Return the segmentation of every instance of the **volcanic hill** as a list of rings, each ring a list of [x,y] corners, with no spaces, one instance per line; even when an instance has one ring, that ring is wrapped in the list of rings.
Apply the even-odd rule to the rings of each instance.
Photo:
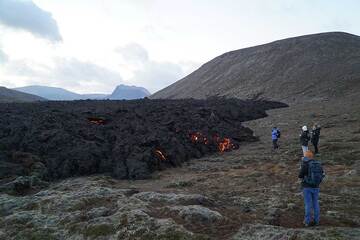
[[[242,99],[265,99],[279,101],[291,104],[302,102],[310,102],[316,100],[326,100],[345,95],[357,95],[360,90],[360,37],[355,35],[341,32],[328,32],[285,39],[258,46],[238,50],[225,53],[204,64],[200,68],[184,78],[152,95],[150,98],[169,98],[173,99],[188,98],[204,99],[213,96],[235,97]]]

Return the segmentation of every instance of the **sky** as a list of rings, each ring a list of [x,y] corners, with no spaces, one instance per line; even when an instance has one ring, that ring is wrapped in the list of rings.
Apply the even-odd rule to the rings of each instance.
[[[29,85],[43,85],[63,88],[80,93],[111,93],[118,84],[141,86],[153,93],[186,76],[206,62],[225,52],[266,43],[285,38],[321,32],[340,31],[360,35],[360,1],[353,0],[197,0],[33,0],[0,0],[0,86],[11,88]]]

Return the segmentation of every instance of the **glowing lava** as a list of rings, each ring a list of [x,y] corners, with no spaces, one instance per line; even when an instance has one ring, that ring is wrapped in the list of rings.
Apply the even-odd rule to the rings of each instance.
[[[88,120],[89,122],[97,125],[103,125],[105,124],[105,120],[101,118],[91,117],[89,117]]]
[[[190,138],[193,143],[201,143],[208,144],[208,140],[207,139],[202,133],[198,132],[195,132],[190,134]]]
[[[193,144],[194,143],[198,143],[207,145],[211,143],[211,144],[215,144],[220,152],[230,151],[231,150],[235,149],[235,145],[233,144],[229,138],[220,138],[216,133],[210,141],[210,143],[207,137],[200,132],[195,132],[190,134],[190,138]]]
[[[165,161],[166,159],[166,158],[162,151],[161,151],[157,149],[156,151],[155,149],[155,154],[160,160]]]
[[[218,143],[218,148],[220,152],[228,151],[234,149],[234,145],[231,142],[229,138],[225,138]]]

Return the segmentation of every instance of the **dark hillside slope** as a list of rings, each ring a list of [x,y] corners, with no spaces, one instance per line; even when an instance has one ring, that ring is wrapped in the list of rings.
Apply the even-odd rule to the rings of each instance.
[[[152,95],[151,98],[197,98],[201,99],[213,96],[222,96],[246,99],[253,98],[262,98],[290,103],[319,100],[333,99],[341,96],[357,94],[360,89],[360,36],[339,32],[330,32],[285,39],[262,45],[238,50],[226,53],[208,62],[191,74],[166,88]]]
[[[42,101],[47,99],[45,99],[34,95],[21,92],[13,90],[3,87],[0,86],[0,103],[3,102],[29,102]]]

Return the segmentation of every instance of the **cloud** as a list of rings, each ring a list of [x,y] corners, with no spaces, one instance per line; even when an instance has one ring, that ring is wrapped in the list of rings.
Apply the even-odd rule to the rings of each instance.
[[[133,77],[128,80],[130,83],[147,88],[151,92],[157,91],[181,78],[185,76],[184,70],[180,64],[170,62],[166,61],[155,61],[150,58],[147,50],[141,45],[137,43],[131,43],[121,47],[116,48],[115,51],[121,55],[126,64],[130,65],[130,68],[133,69]]]
[[[5,25],[9,27],[17,29],[21,29],[29,32],[36,36],[44,38],[54,42],[63,41],[59,31],[57,23],[50,12],[48,12],[38,7],[33,1],[15,0],[0,0],[0,22]]]
[[[139,63],[143,64],[149,61],[149,56],[147,51],[144,47],[139,44],[135,43],[130,43],[126,45],[125,46],[116,48],[115,51],[118,53],[120,53],[125,61],[137,64]]]
[[[137,84],[146,88],[151,92],[154,92],[159,90],[166,86],[167,86],[178,80],[184,76],[184,72],[180,65],[169,62],[163,62],[149,61],[144,67],[134,72],[134,77],[128,81]]]
[[[110,93],[116,86],[124,82],[121,76],[118,72],[88,61],[83,61],[73,58],[56,58],[46,64],[40,64],[27,59],[12,61],[7,64],[5,70],[7,75],[17,83],[16,86],[27,85],[42,85],[67,88],[68,89],[82,93],[97,92],[106,92]]]
[[[8,61],[8,58],[7,54],[0,49],[0,64],[4,63]]]
[[[76,84],[84,86],[98,86],[109,87],[114,88],[114,86],[124,82],[121,76],[118,72],[112,70],[87,61],[81,61],[77,59],[73,58],[57,58],[55,61],[55,66],[56,66],[53,70],[53,78],[60,80],[62,84],[70,85],[72,84]]]

